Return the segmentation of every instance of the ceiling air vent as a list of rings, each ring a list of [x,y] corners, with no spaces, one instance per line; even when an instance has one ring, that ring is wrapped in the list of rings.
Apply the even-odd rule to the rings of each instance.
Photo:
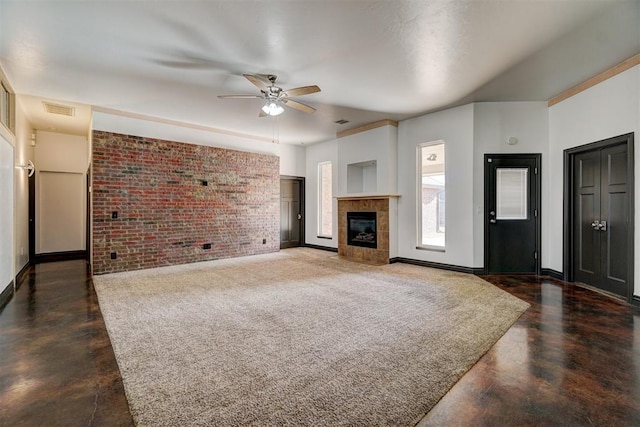
[[[334,122],[334,123],[342,125],[343,124],[349,123],[349,121],[344,119],[341,119]]]
[[[44,108],[47,113],[62,115],[72,117],[75,115],[75,108],[73,107],[57,104],[47,102],[43,102]]]

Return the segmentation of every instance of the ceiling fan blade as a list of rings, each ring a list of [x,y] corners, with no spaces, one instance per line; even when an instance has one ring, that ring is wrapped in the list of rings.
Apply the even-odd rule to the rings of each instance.
[[[256,75],[247,74],[243,74],[244,77],[257,87],[263,92],[267,90],[267,85],[266,83],[260,76]]]
[[[259,113],[259,117],[261,118],[263,117],[267,117],[268,115],[261,109]]]
[[[151,62],[167,67],[171,68],[184,69],[209,69],[214,68],[209,64],[204,62],[200,62],[185,60],[169,60],[155,59],[151,59]]]
[[[312,113],[317,110],[316,109],[300,102],[289,99],[283,99],[282,101],[286,106],[308,113]]]
[[[307,86],[295,88],[284,91],[284,95],[288,97],[293,97],[305,95],[314,93],[319,92],[321,91],[319,87],[315,85],[311,85],[313,86]]]
[[[218,95],[218,98],[223,99],[253,99],[257,98],[259,99],[263,98],[263,96],[257,95]]]

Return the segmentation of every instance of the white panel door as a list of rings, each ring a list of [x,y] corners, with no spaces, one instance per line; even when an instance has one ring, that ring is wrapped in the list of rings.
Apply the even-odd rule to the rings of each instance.
[[[83,173],[50,172],[42,171],[37,176],[38,185],[36,215],[37,220],[36,241],[37,254],[85,250],[85,178]]]

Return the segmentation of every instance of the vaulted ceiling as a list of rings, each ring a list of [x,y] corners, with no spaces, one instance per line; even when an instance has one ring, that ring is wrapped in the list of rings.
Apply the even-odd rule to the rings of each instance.
[[[382,119],[400,120],[472,101],[543,101],[640,52],[640,1],[594,0],[505,0],[261,1],[0,1],[0,62],[16,93],[29,96],[23,98],[27,113],[36,128],[83,134],[89,125],[88,119],[53,123],[42,111],[41,99],[87,108],[91,106],[276,139],[286,143],[311,143],[334,138],[337,132]],[[290,109],[278,117],[259,118],[260,99],[217,99],[220,94],[258,94],[258,89],[241,76],[244,72],[276,74],[283,89],[317,84],[322,92],[295,98],[318,109],[313,115]],[[342,118],[350,123],[335,124]]]

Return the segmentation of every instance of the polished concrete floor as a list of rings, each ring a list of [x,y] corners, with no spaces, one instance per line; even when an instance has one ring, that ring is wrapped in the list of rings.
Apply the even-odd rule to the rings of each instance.
[[[445,396],[422,421],[421,425],[504,426],[640,426],[640,310],[617,300],[593,291],[552,279],[529,276],[487,276],[485,279],[506,291],[528,302],[532,305],[492,348]]]
[[[86,263],[79,260],[41,264],[32,267],[14,297],[0,313],[0,426],[133,426],[120,375],[91,281],[88,277]]]
[[[533,305],[476,365],[463,377],[422,421],[420,425],[496,426],[525,425],[640,426],[640,311],[624,303],[592,291],[551,279],[522,276],[488,276],[487,280]],[[67,261],[32,266],[16,295],[0,313],[0,426],[133,426],[119,372],[84,261]]]

